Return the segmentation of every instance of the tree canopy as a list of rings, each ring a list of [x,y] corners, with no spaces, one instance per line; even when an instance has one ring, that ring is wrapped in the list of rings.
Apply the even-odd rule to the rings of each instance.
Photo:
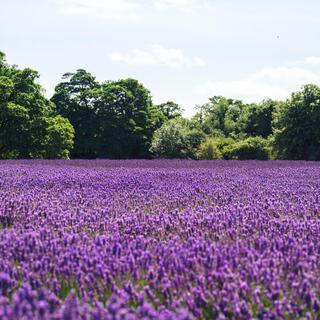
[[[20,69],[7,63],[4,53],[0,52],[0,158],[107,158],[124,159],[157,157],[162,158],[233,159],[269,159],[320,160],[320,86],[308,84],[285,101],[267,99],[259,103],[246,103],[240,100],[219,96],[210,97],[207,103],[196,107],[196,113],[190,120],[183,117],[183,109],[176,103],[171,101],[158,104],[153,103],[150,91],[139,81],[131,78],[100,82],[88,71],[81,69],[64,74],[51,99],[47,99],[41,86],[37,83],[39,76],[38,72],[29,68]]]
[[[31,158],[38,157],[57,158],[61,157],[66,158],[69,156],[69,151],[73,145],[73,129],[68,119],[60,117],[56,117],[55,105],[45,98],[43,90],[40,85],[35,82],[40,75],[35,71],[28,68],[24,69],[19,69],[15,66],[8,65],[5,59],[5,55],[1,52],[0,57],[0,158]],[[60,137],[55,142],[54,149],[50,143],[53,136]],[[53,123],[60,123],[54,127]]]
[[[301,91],[293,93],[290,99],[284,102],[280,103],[275,114],[273,123],[274,129],[274,146],[277,157],[281,159],[308,160],[320,160],[320,87],[315,85],[305,85]]]
[[[78,158],[141,158],[149,156],[149,149],[153,132],[160,124],[161,112],[152,103],[150,92],[139,82],[134,79],[126,79],[99,83],[89,72],[80,69],[75,72],[64,75],[64,81],[57,85],[52,100],[55,104],[59,113],[69,119],[75,129],[75,144],[72,156]]]

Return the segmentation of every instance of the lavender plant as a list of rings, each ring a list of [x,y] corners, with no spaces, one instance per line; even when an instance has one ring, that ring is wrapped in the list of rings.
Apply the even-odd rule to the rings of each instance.
[[[314,162],[204,161],[73,161],[35,161],[0,161],[0,319],[216,319],[320,319],[320,165]]]

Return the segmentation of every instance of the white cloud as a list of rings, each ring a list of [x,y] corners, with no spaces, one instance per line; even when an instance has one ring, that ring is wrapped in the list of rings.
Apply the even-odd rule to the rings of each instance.
[[[201,58],[197,57],[186,57],[180,49],[170,48],[166,48],[160,45],[152,45],[149,50],[145,50],[135,49],[128,53],[114,52],[109,55],[109,59],[116,61],[123,62],[130,66],[155,66],[184,67],[201,67],[205,65],[205,62]]]
[[[304,59],[305,60],[300,61],[300,64],[311,65],[320,65],[320,57],[314,56],[310,56]]]
[[[63,14],[92,16],[95,17],[103,18],[107,20],[136,20],[144,14],[146,9],[157,10],[165,10],[170,9],[181,10],[185,12],[192,12],[196,9],[202,8],[208,6],[208,0],[50,0],[57,3],[60,9]]]
[[[303,85],[311,83],[320,84],[320,67],[319,58],[315,57],[303,59],[304,63],[304,66],[296,64],[291,66],[285,66],[266,68],[261,69],[245,78],[237,80],[215,81],[209,81],[202,85],[196,87],[194,92],[204,98],[216,95],[223,95],[228,97],[242,99],[247,102],[258,102],[266,98],[281,99],[285,99],[289,97],[291,93],[300,89]],[[313,68],[318,63],[319,68]]]
[[[155,8],[162,10],[173,9],[181,9],[184,11],[192,11],[196,9],[198,9],[205,8],[209,6],[209,1],[207,0],[155,0],[154,3]]]
[[[58,0],[58,4],[62,13],[66,14],[75,15],[83,15],[104,18],[108,20],[119,20],[126,19],[130,20],[138,18],[137,11],[140,6],[140,1],[120,0],[62,0]]]

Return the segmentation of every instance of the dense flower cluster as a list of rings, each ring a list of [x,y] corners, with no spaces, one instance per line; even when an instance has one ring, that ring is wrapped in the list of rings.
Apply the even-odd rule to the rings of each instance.
[[[0,165],[0,319],[196,319],[320,319],[320,164],[304,162],[263,162],[125,161],[2,161]]]

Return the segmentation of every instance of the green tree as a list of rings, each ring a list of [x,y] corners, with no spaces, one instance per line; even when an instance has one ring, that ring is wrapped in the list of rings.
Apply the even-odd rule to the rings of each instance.
[[[0,57],[0,158],[20,158],[45,157],[47,150],[51,147],[48,143],[47,138],[48,123],[56,114],[55,105],[45,98],[42,87],[35,82],[39,76],[37,72],[28,68],[24,69],[19,69],[15,66],[8,65],[5,59],[5,55],[1,52]],[[60,140],[61,148],[65,145],[65,141]],[[54,157],[59,157],[59,154],[55,154]]]
[[[185,119],[172,119],[167,122],[163,124],[160,128],[156,130],[153,137],[151,146],[150,151],[158,158],[195,158],[198,147],[202,143],[205,138],[204,133],[198,129],[192,127],[192,123]]]
[[[182,117],[183,111],[184,111],[179,105],[174,102],[170,101],[168,101],[166,102],[156,106],[164,116],[166,120],[170,120],[175,118]]]
[[[153,133],[159,123],[158,119],[159,115],[158,111],[154,105],[153,107],[150,91],[145,88],[139,81],[131,78],[107,83],[105,89],[108,92],[116,93],[117,98],[113,102],[108,105],[112,106],[113,113],[110,117],[114,119],[114,125],[117,136],[113,144],[121,152],[115,153],[113,151],[113,156],[119,158],[145,158],[150,156],[149,150]]]
[[[227,99],[227,98],[220,96],[214,96],[213,98],[209,98],[209,102],[203,105],[197,107],[197,112],[193,119],[198,122],[202,130],[208,135],[213,137],[220,136],[224,136],[235,135],[239,133],[240,128],[238,123],[242,113],[245,106],[240,100]]]
[[[88,72],[82,69],[78,69],[75,73],[67,73],[63,75],[63,81],[56,86],[54,95],[51,100],[55,103],[58,113],[67,118],[68,118],[74,128],[75,132],[74,147],[71,156],[75,158],[93,158],[97,157],[97,151],[98,147],[97,142],[97,132],[99,127],[98,120],[96,113],[96,103],[99,99],[101,92],[101,87],[95,78]]]
[[[74,141],[74,129],[69,120],[59,115],[56,116],[48,119],[48,124],[46,130],[46,136],[47,144],[46,142],[47,147],[45,149],[45,157],[51,159],[56,158],[65,159],[69,159],[70,151],[73,147]]]
[[[303,87],[301,91],[293,93],[290,99],[283,103],[279,104],[275,113],[273,122],[274,130],[274,149],[277,157],[281,159],[306,160],[320,160],[320,87],[315,85],[310,84]]]
[[[27,108],[10,102],[3,103],[3,101],[0,105],[0,158],[17,158],[23,156],[27,154],[27,146],[30,146],[32,138],[30,134],[30,125],[31,127],[30,119]]]
[[[224,134],[227,136],[235,136],[242,133],[240,122],[243,113],[247,106],[242,103],[241,101],[237,100],[232,100],[230,105],[229,105],[224,118]]]
[[[145,158],[150,157],[149,149],[153,132],[159,125],[159,111],[152,104],[150,92],[140,83],[136,80],[132,79],[127,79],[116,81],[108,81],[102,85],[100,97],[96,104],[96,112],[98,119],[99,128],[97,133],[98,141],[98,153],[99,157],[118,158]]]
[[[149,150],[152,136],[155,129],[161,125],[161,113],[152,103],[150,92],[139,82],[134,79],[125,79],[117,81],[108,81],[101,84],[87,71],[81,69],[74,73],[64,74],[65,81],[57,85],[55,93],[52,99],[57,106],[58,112],[69,119],[75,129],[75,145],[72,156],[79,158],[145,158],[150,156]]]
[[[249,136],[261,136],[266,138],[272,134],[272,121],[273,113],[275,110],[277,103],[276,101],[270,99],[266,99],[260,104],[250,104],[245,108],[240,121],[240,125],[243,132]]]

